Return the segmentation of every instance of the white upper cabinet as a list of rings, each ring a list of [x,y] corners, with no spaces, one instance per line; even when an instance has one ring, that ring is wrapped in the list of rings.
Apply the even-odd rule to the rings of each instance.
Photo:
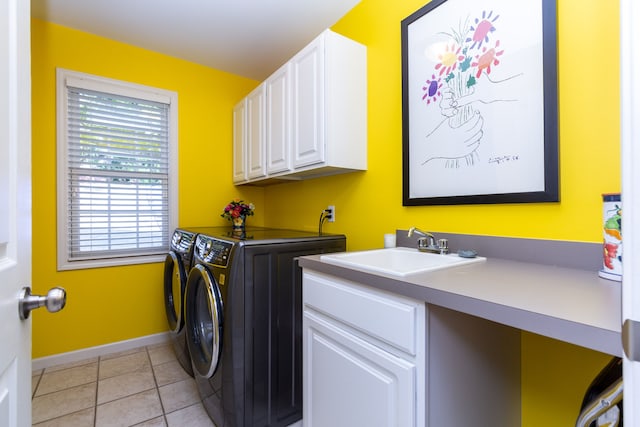
[[[252,153],[262,152],[264,169],[260,169],[256,157],[248,156],[248,180],[235,180],[237,170],[234,163],[234,183],[269,183],[273,181],[301,179],[367,169],[367,90],[366,47],[327,29],[265,81],[262,94],[266,98],[263,127],[264,137],[259,152],[258,138],[251,138],[258,130],[238,129],[234,126],[234,144],[238,137],[237,132],[247,132],[246,150]],[[251,122],[251,107],[247,106],[247,125],[254,126]]]
[[[294,138],[294,166],[298,168],[319,163],[325,160],[325,66],[325,34],[323,34],[292,59],[293,77],[293,101],[294,109],[292,125]]]
[[[265,85],[261,84],[235,106],[233,110],[233,183],[238,184],[246,183],[250,180],[266,177],[265,134],[265,108],[266,104],[265,97]]]
[[[266,177],[265,134],[265,85],[261,84],[247,96],[247,101],[246,114],[247,120],[246,133],[246,145],[248,154],[247,163],[247,171],[249,179],[254,179]]]
[[[233,182],[237,184],[242,183],[247,181],[246,156],[246,134],[245,130],[246,126],[246,97],[236,105],[233,110]]]
[[[293,115],[294,163],[296,170],[309,170],[321,166],[323,174],[352,170],[367,170],[367,104],[366,47],[340,35],[327,30],[293,58]]]
[[[287,172],[291,170],[291,125],[291,64],[287,63],[266,80],[265,84],[266,88],[266,140],[267,162],[267,173],[271,174],[283,172]]]

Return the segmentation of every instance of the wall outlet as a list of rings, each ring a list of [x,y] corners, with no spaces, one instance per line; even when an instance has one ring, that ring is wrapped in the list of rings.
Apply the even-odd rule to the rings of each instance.
[[[327,212],[327,220],[330,222],[335,222],[335,214],[336,216],[335,209],[335,205],[329,205],[326,210]]]

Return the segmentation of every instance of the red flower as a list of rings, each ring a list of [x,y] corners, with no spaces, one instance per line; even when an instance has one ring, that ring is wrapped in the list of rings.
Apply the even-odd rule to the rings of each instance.
[[[221,215],[221,217],[231,220],[243,216],[253,216],[255,207],[252,203],[247,203],[239,199],[235,199],[228,204],[224,209]]]

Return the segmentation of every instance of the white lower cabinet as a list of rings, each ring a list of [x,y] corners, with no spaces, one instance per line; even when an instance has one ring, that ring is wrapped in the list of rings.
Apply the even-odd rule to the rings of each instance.
[[[305,270],[303,278],[303,412],[304,426],[325,427],[381,426],[396,427],[425,425],[425,402],[426,306],[423,302],[380,291],[360,284]]]
[[[477,426],[510,427],[520,425],[521,415],[520,330],[456,311],[306,268],[303,272],[303,425],[310,427],[407,427],[464,427]]]

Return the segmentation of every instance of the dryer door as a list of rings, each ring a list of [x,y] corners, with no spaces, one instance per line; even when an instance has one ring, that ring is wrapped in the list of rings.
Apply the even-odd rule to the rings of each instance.
[[[220,291],[218,285],[213,276],[207,268],[200,264],[196,264],[189,273],[185,302],[185,311],[187,334],[187,343],[191,356],[195,374],[207,378],[213,376],[219,363],[222,347],[222,320],[223,306]]]
[[[180,257],[175,251],[170,251],[165,258],[164,267],[164,295],[166,315],[170,330],[174,333],[180,332],[184,325],[183,306],[183,296],[185,291],[187,278],[187,273]]]

